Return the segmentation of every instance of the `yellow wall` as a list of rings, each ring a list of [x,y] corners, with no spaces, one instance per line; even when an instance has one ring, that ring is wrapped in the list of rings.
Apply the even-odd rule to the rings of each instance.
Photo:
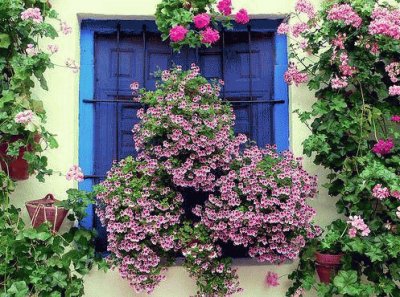
[[[65,180],[64,174],[72,164],[78,164],[78,110],[79,74],[75,74],[64,67],[57,67],[47,72],[49,92],[37,90],[34,95],[42,99],[48,112],[48,129],[56,133],[60,145],[59,149],[48,152],[49,164],[57,173],[51,177],[47,178],[44,184],[38,182],[33,178],[19,183],[12,199],[16,205],[22,206],[24,201],[41,198],[49,192],[54,193],[59,200],[65,198],[65,190],[78,185]],[[119,19],[151,19],[159,0],[52,0],[54,7],[60,14],[60,18],[67,21],[73,28],[72,35],[59,37],[56,42],[61,49],[54,57],[54,62],[62,66],[67,58],[72,58],[79,61],[79,20],[86,18]],[[277,266],[257,264],[250,260],[238,260],[239,273],[242,286],[245,290],[241,296],[257,297],[262,296],[272,296],[277,297],[284,296],[289,283],[284,276],[281,281],[281,286],[274,288],[267,288],[264,284],[264,278],[268,270],[274,271],[281,275],[289,273],[296,266],[288,264]],[[86,297],[108,297],[145,296],[133,292],[125,281],[121,280],[116,272],[93,272],[87,277],[86,286]],[[163,297],[187,297],[195,292],[194,282],[190,279],[182,267],[177,266],[170,269],[165,280],[152,296]],[[293,8],[295,0],[233,0],[235,7],[246,7],[252,16],[277,18],[288,14]],[[319,197],[311,203],[317,210],[317,223],[324,225],[331,221],[335,215],[334,202],[322,188]],[[301,144],[309,132],[295,116],[291,116],[290,130],[291,134],[291,148],[297,156],[302,154]],[[290,110],[307,109],[313,102],[313,96],[304,88],[292,88],[290,90]],[[305,166],[311,173],[323,176],[324,172],[320,168],[313,166],[311,160],[305,159]],[[324,182],[321,177],[320,184]],[[46,47],[44,42],[41,47]],[[313,1],[318,4],[319,0]]]

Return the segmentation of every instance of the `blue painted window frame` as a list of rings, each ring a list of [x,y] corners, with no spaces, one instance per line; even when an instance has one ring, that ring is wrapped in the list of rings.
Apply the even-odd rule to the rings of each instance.
[[[107,20],[83,20],[81,24],[80,45],[80,65],[79,96],[79,164],[83,171],[87,175],[93,175],[94,169],[94,105],[82,102],[86,99],[94,99],[94,70],[95,64],[94,51],[95,33],[110,33],[115,32],[116,24],[121,24],[121,31],[130,32],[141,32],[143,24],[146,24],[147,30],[155,32],[157,30],[153,21],[129,21]],[[284,100],[284,103],[274,105],[273,117],[274,139],[279,151],[285,150],[289,148],[289,104],[288,87],[284,80],[284,73],[288,66],[287,36],[275,34],[277,29],[282,20],[271,20],[262,19],[258,20],[252,20],[252,31],[274,32],[275,55],[274,76],[274,99],[279,100]],[[94,220],[94,210],[93,206],[89,206],[87,210],[87,217],[80,222],[81,226],[87,229],[92,229]],[[92,191],[93,179],[85,179],[79,186],[80,190]],[[245,26],[241,30],[248,30]]]

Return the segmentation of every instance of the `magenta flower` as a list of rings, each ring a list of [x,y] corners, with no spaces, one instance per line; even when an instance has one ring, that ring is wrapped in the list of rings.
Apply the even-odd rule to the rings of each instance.
[[[355,228],[350,228],[348,231],[348,236],[351,238],[355,238],[357,235],[357,229]]]
[[[202,43],[207,44],[212,44],[218,41],[220,37],[220,36],[218,31],[209,27],[206,28],[206,29],[201,32],[201,39]]]
[[[278,274],[269,271],[266,276],[265,281],[268,287],[274,287],[279,286],[279,278]]]
[[[245,9],[240,9],[237,13],[236,12],[235,21],[240,24],[247,24],[250,20],[247,11]]]
[[[226,16],[230,15],[232,12],[232,5],[231,0],[220,0],[217,5],[217,7],[220,12],[221,13]]]
[[[199,14],[195,16],[194,15],[193,21],[196,27],[196,28],[201,29],[208,26],[210,23],[211,18],[210,17],[207,13],[201,13],[203,14]]]
[[[394,85],[396,86],[390,86],[389,89],[389,95],[392,96],[400,96],[400,86]]]
[[[383,140],[385,139],[381,139],[373,146],[372,151],[377,154],[382,155],[386,155],[390,153],[394,146],[394,143],[392,139]]]
[[[170,29],[170,38],[172,42],[179,42],[185,39],[186,36],[188,32],[188,29],[181,25],[178,25]]]

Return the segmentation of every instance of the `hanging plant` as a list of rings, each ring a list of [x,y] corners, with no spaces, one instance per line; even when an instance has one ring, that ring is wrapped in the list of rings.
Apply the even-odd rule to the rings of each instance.
[[[163,0],[157,7],[155,16],[158,28],[162,35],[163,40],[170,39],[172,48],[178,52],[185,45],[195,48],[203,45],[208,47],[217,42],[220,38],[219,30],[223,27],[230,30],[232,27],[231,21],[234,19],[238,24],[245,24],[249,22],[249,17],[245,9],[241,9],[232,17],[232,5],[231,0],[215,0]]]
[[[184,265],[198,285],[197,296],[229,296],[241,291],[236,270],[231,267],[231,259],[224,256],[220,243],[229,241],[248,250],[249,255],[263,262],[274,263],[296,258],[301,247],[318,234],[318,229],[311,224],[315,211],[306,204],[306,199],[314,196],[316,192],[316,181],[303,170],[299,160],[295,160],[290,153],[277,154],[274,148],[261,149],[254,147],[241,151],[247,140],[244,135],[235,136],[233,131],[234,117],[232,106],[218,98],[222,81],[211,83],[201,76],[199,68],[193,64],[190,70],[183,72],[180,66],[160,72],[155,91],[138,90],[138,83],[131,84],[132,91],[140,93],[136,100],[147,107],[138,111],[139,122],[133,129],[138,156],[134,160],[131,156],[112,167],[106,179],[98,189],[97,211],[108,232],[108,249],[111,253],[109,259],[112,265],[118,266],[121,275],[130,281],[131,286],[137,291],[151,292],[162,279],[165,268],[172,264],[177,254],[181,253],[185,259]],[[187,190],[204,194],[206,201],[196,199],[191,195],[184,195]],[[186,200],[194,199],[194,210],[184,206]],[[193,220],[196,214],[201,220]]]

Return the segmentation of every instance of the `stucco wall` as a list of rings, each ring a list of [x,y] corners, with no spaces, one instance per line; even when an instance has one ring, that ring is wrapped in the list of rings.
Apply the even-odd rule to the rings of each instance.
[[[22,206],[24,201],[42,197],[50,191],[59,199],[65,198],[65,189],[78,186],[72,182],[67,182],[63,176],[70,166],[78,163],[78,110],[79,74],[75,74],[64,67],[56,67],[47,73],[49,92],[37,90],[34,95],[42,99],[48,112],[48,127],[50,131],[56,133],[60,148],[48,152],[49,164],[56,172],[53,176],[46,179],[46,183],[39,183],[33,178],[19,183],[12,199],[16,205]],[[67,21],[73,28],[73,35],[63,36],[56,40],[61,50],[54,57],[54,62],[62,66],[68,57],[79,61],[80,48],[79,43],[79,24],[81,19],[90,18],[113,19],[151,19],[159,0],[52,0],[54,7],[60,14],[60,18]],[[264,284],[264,278],[268,270],[274,271],[281,275],[287,275],[293,268],[295,264],[288,264],[277,266],[256,264],[249,260],[238,260],[240,280],[245,291],[241,296],[255,297],[262,296],[272,296],[277,297],[284,296],[288,285],[286,276],[282,277],[280,286],[276,288],[267,288]],[[133,292],[125,281],[121,280],[116,272],[93,272],[86,278],[86,297],[145,296]],[[171,267],[167,275],[167,280],[151,295],[159,297],[186,297],[195,292],[195,285],[181,266]],[[233,0],[235,7],[246,7],[252,16],[277,18],[288,14],[293,8],[295,0]],[[317,210],[317,223],[324,225],[330,222],[335,216],[334,201],[321,189],[318,199],[311,203]],[[307,128],[299,122],[296,116],[291,115],[290,124],[291,148],[297,156],[302,154],[301,144],[308,133]],[[292,88],[290,90],[290,113],[296,109],[307,109],[313,102],[313,96],[304,88]],[[311,173],[323,176],[323,170],[313,165],[310,159],[305,159],[305,166]],[[324,179],[320,178],[320,184],[324,184]],[[320,0],[314,0],[315,4],[319,4]],[[45,41],[41,46],[45,48]]]

